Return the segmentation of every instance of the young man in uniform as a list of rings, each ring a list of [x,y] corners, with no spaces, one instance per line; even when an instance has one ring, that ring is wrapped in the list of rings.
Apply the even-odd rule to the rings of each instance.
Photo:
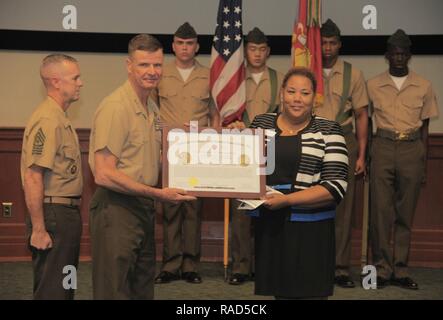
[[[21,176],[24,189],[26,203],[30,216],[31,221],[27,223],[30,235],[29,244],[32,254],[34,277],[34,299],[74,299],[74,289],[63,287],[63,279],[66,275],[64,267],[69,265],[77,268],[78,264],[82,226],[79,206],[83,183],[79,143],[76,132],[68,118],[66,112],[72,102],[78,101],[82,84],[78,63],[73,57],[61,54],[53,54],[44,58],[40,70],[40,74],[48,96],[37,108],[32,115],[26,127],[23,140],[21,160]]]
[[[163,76],[158,88],[160,115],[163,124],[173,127],[189,126],[191,121],[197,122],[199,127],[220,127],[220,118],[210,95],[209,82],[209,69],[201,65],[195,58],[199,48],[197,34],[192,26],[187,22],[178,28],[174,35],[172,46],[176,58],[164,67]],[[161,271],[154,281],[158,283],[165,283],[182,278],[188,282],[196,284],[201,283],[202,279],[198,272],[198,265],[200,261],[201,239],[201,215],[202,199],[176,204],[163,203],[163,263]]]
[[[435,94],[430,82],[409,69],[408,65],[411,55],[410,51],[411,41],[404,31],[399,29],[388,39],[386,57],[389,63],[389,70],[368,81],[368,92],[373,108],[373,113],[377,130],[371,152],[371,236],[373,263],[377,269],[377,287],[382,288],[390,283],[409,289],[418,289],[418,285],[409,275],[407,266],[409,254],[412,224],[421,186],[426,173],[427,143],[429,119],[438,115],[438,108]],[[393,227],[393,253],[390,247],[391,232]]]
[[[154,199],[172,202],[195,200],[195,197],[187,196],[184,190],[171,188],[159,189],[155,188],[159,174],[160,156],[160,134],[158,122],[158,109],[154,102],[149,99],[152,90],[156,88],[162,75],[163,55],[162,45],[155,37],[141,34],[136,36],[129,42],[127,63],[128,80],[120,87],[103,100],[96,112],[91,132],[89,159],[89,163],[98,187],[90,203],[90,226],[92,249],[93,281],[93,298],[98,299],[153,299],[154,292],[155,258],[154,220],[155,216]]]
[[[247,34],[245,41],[245,52],[247,64],[246,71],[246,108],[243,114],[242,121],[235,122],[227,127],[242,129],[248,127],[255,117],[257,115],[269,112],[275,112],[279,104],[279,91],[282,83],[283,75],[275,70],[265,65],[270,54],[270,49],[266,35],[260,29],[256,27]],[[253,261],[251,231],[251,219],[244,210],[238,210],[239,202],[232,199],[231,204],[231,216],[232,240],[231,244],[232,266],[232,273],[229,280],[229,284],[236,285],[242,284],[250,278],[250,274],[253,273]]]
[[[339,287],[350,288],[356,287],[350,275],[352,214],[354,204],[355,176],[365,172],[365,155],[367,143],[368,119],[368,98],[364,78],[362,72],[347,62],[339,59],[339,51],[341,47],[340,30],[332,20],[328,19],[322,26],[321,30],[322,48],[322,58],[324,82],[324,102],[315,108],[316,115],[338,122],[342,127],[348,149],[349,157],[348,188],[345,196],[337,208],[336,215],[336,263],[335,282]],[[355,135],[352,122],[355,118]]]

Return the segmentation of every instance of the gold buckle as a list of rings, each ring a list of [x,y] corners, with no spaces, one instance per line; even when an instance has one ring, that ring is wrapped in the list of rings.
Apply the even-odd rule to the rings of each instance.
[[[408,133],[404,132],[396,132],[396,136],[397,140],[404,140],[408,139],[409,135]]]

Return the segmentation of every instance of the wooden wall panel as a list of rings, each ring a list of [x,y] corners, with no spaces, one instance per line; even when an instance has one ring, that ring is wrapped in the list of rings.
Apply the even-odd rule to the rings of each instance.
[[[427,180],[422,188],[416,214],[414,219],[410,259],[410,266],[443,267],[443,140],[443,134],[432,134],[429,141]],[[20,157],[23,128],[0,128],[0,202],[13,202],[13,216],[5,219],[0,213],[0,261],[8,261],[29,260],[30,256],[26,246],[25,223],[26,210],[20,178]],[[223,199],[204,199],[203,208],[202,243],[202,261],[223,261]],[[81,128],[78,132],[81,147],[84,182],[83,200],[81,208],[83,223],[83,233],[81,241],[81,260],[90,260],[90,251],[88,223],[88,204],[95,189],[95,185],[87,161],[88,152],[89,130]],[[352,237],[352,263],[358,265],[360,262],[361,252],[363,180],[358,177],[357,182],[355,209]],[[156,228],[157,258],[161,260],[162,248],[162,227],[161,210],[156,215]]]

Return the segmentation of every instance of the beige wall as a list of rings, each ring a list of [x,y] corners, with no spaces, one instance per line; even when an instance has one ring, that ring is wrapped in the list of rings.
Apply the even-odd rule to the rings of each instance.
[[[42,58],[48,54],[47,52],[19,51],[0,50],[0,127],[24,127],[28,118],[35,107],[45,96],[44,88],[39,77],[39,66]],[[70,53],[79,60],[84,85],[80,100],[72,105],[69,110],[69,114],[75,127],[80,128],[90,128],[94,112],[100,100],[126,80],[125,54],[79,53]],[[410,66],[413,70],[432,81],[438,98],[441,112],[443,104],[443,56],[421,56],[413,56]],[[346,60],[362,70],[367,80],[387,69],[387,64],[382,56],[345,56]],[[285,56],[272,56],[269,61],[270,66],[284,73],[289,67],[289,58]],[[431,120],[430,131],[434,133],[443,133],[443,115],[438,118]],[[197,58],[204,64],[208,66],[210,56],[202,55]],[[166,58],[167,61],[173,58],[169,54]]]

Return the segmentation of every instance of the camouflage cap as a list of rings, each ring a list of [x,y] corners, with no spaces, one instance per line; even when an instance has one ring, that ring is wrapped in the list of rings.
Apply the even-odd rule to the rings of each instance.
[[[174,35],[175,36],[184,39],[192,39],[197,38],[197,34],[194,28],[187,22],[186,22],[180,26],[176,31]]]
[[[328,18],[326,22],[322,24],[321,31],[321,36],[326,37],[330,37],[337,36],[339,39],[340,37],[341,33],[339,28],[338,27],[332,20]]]
[[[401,48],[408,48],[411,46],[411,42],[409,37],[402,29],[398,29],[395,33],[391,35],[387,41],[388,46],[389,45],[394,46]]]
[[[247,35],[245,39],[245,43],[249,43],[249,42],[257,44],[261,44],[269,42],[266,36],[259,28],[255,27],[247,34]]]

